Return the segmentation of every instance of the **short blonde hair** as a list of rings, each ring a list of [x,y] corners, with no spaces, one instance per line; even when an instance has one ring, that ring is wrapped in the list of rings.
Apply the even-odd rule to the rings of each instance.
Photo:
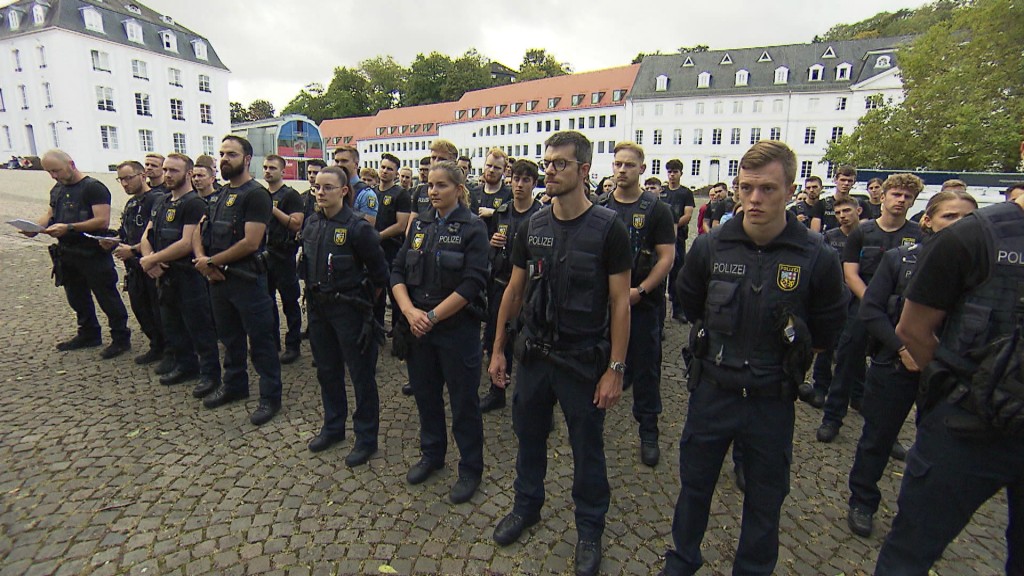
[[[627,141],[624,141],[617,143],[613,150],[613,154],[617,154],[620,150],[629,150],[633,152],[638,156],[641,163],[645,162],[645,154],[643,148],[639,145],[633,142]]]
[[[438,139],[433,141],[430,147],[430,152],[442,152],[448,156],[448,160],[455,161],[459,155],[458,148],[451,141],[443,139]]]

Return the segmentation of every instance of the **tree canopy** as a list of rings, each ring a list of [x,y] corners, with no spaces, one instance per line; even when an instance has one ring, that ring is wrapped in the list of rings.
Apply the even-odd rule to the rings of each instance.
[[[235,123],[260,120],[268,118],[273,118],[275,115],[275,109],[272,103],[263,99],[255,100],[247,107],[238,102],[230,102],[230,122]]]

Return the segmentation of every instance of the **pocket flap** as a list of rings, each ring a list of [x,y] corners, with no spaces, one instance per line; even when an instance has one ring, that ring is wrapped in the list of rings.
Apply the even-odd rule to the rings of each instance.
[[[710,309],[717,310],[728,305],[735,298],[739,284],[735,283],[718,280],[714,280],[709,283],[707,297],[707,304]]]
[[[440,267],[447,270],[461,270],[464,262],[464,254],[460,252],[446,251],[439,251],[437,254],[437,262]]]

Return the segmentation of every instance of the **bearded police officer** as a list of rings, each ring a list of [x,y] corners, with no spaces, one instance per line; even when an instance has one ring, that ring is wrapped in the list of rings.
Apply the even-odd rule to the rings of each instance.
[[[502,547],[516,541],[525,529],[538,522],[544,501],[548,435],[552,427],[552,407],[558,401],[565,416],[574,462],[573,496],[578,540],[575,559],[576,575],[597,575],[601,561],[601,544],[610,497],[603,440],[604,412],[620,399],[629,338],[631,253],[628,234],[613,210],[590,204],[584,185],[590,171],[593,144],[579,132],[557,132],[545,142],[544,162],[547,194],[553,202],[532,216],[517,235],[512,254],[513,271],[499,311],[497,326],[519,317],[520,330],[515,345],[520,366],[513,403],[513,426],[519,441],[513,510],[497,524],[492,537]],[[499,387],[507,386],[504,348],[507,335],[498,330],[493,346],[488,374]]]
[[[632,267],[630,296],[631,320],[629,346],[626,358],[625,387],[633,386],[633,415],[639,425],[640,455],[643,464],[654,467],[660,459],[658,417],[662,410],[660,386],[662,341],[661,334],[661,306],[664,302],[664,281],[674,263],[676,235],[675,220],[668,205],[660,201],[657,195],[640,189],[639,178],[646,168],[643,149],[633,142],[620,142],[614,147],[612,169],[617,188],[604,199],[603,205],[615,211],[626,226],[630,237]]]
[[[251,343],[253,364],[259,377],[260,402],[249,420],[257,426],[271,420],[280,409],[282,388],[280,361],[274,345],[272,302],[268,294],[265,264],[259,256],[263,246],[267,224],[272,216],[273,205],[269,192],[251,177],[249,167],[253,153],[252,145],[245,138],[229,135],[223,138],[220,149],[221,161],[220,172],[228,181],[216,205],[209,206],[203,224],[196,232],[201,237],[193,239],[196,269],[209,280],[211,301],[218,337],[225,346],[223,382],[215,391],[204,399],[204,407],[215,408],[231,402],[248,398],[247,341]]]
[[[379,344],[372,314],[372,304],[387,281],[388,272],[378,235],[370,224],[358,216],[351,208],[353,195],[349,187],[350,177],[342,166],[324,168],[318,175],[313,187],[319,210],[304,229],[300,274],[306,282],[310,337],[324,409],[324,422],[320,431],[308,445],[311,452],[319,452],[344,439],[348,405],[345,387],[345,371],[351,376],[356,407],[352,417],[356,443],[344,462],[351,468],[365,463],[378,450],[379,398],[375,373]]]
[[[211,393],[220,383],[219,356],[207,287],[203,278],[191,264],[194,232],[206,210],[206,202],[192,189],[191,176],[193,165],[192,160],[183,154],[172,153],[164,160],[164,179],[169,192],[156,203],[141,243],[140,270],[158,283],[161,306],[161,317],[175,368],[160,377],[160,384],[170,385],[188,381],[199,375],[201,380],[193,391],[193,397],[199,398]]]
[[[117,289],[117,273],[110,253],[102,249],[96,240],[86,237],[83,233],[101,235],[109,229],[111,195],[104,184],[80,172],[69,155],[61,150],[53,149],[43,155],[42,166],[57,183],[51,188],[48,211],[36,222],[45,229],[40,232],[58,239],[58,243],[49,248],[54,267],[53,273],[57,286],[63,286],[68,303],[76,313],[78,329],[75,337],[57,344],[57,349],[63,351],[99,346],[101,342],[101,330],[95,312],[93,296],[107,317],[112,341],[101,353],[102,358],[113,358],[130,349],[130,335],[127,311]],[[33,237],[35,232],[23,232],[26,236]]]
[[[409,192],[396,183],[397,171],[400,165],[400,159],[389,153],[384,153],[379,163],[380,184],[376,191],[378,211],[375,227],[379,234],[380,241],[389,270],[394,259],[403,242],[411,211],[411,202]],[[392,305],[392,327],[400,313],[394,304],[394,298],[390,296],[390,287],[378,298],[375,308],[375,317],[382,326],[385,318],[386,296],[390,298]]]
[[[738,574],[772,574],[777,563],[781,506],[789,490],[789,474],[797,387],[810,365],[812,349],[825,350],[837,336],[844,317],[846,304],[838,259],[834,252],[785,210],[787,202],[795,190],[796,156],[785,144],[775,141],[761,141],[749,149],[740,162],[738,199],[743,212],[695,241],[677,283],[687,317],[695,320],[690,339],[695,358],[689,372],[690,402],[680,445],[681,490],[675,509],[672,530],[675,549],[668,551],[663,575],[693,574],[702,566],[701,544],[708,521],[711,502],[727,447],[735,440],[743,446],[746,486],[741,530],[733,571]]]
[[[875,574],[925,574],[984,502],[1006,487],[1009,511],[1006,574],[1024,574],[1024,500],[1024,384],[1021,380],[1021,323],[1024,316],[1024,200],[1019,199],[975,211],[934,238],[921,256],[905,296],[906,302],[896,331],[918,366],[923,367],[918,409],[922,412],[914,445],[909,452],[898,501],[899,510],[877,559]]]

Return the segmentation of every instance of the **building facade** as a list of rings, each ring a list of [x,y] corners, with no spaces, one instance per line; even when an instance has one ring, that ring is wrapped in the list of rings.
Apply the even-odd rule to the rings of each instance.
[[[140,4],[81,0],[25,0],[0,9],[0,157],[41,155],[47,149],[58,147],[68,152],[82,171],[107,171],[126,159],[138,159],[148,152],[179,152],[193,156],[216,153],[221,137],[230,131],[228,71],[208,41],[175,22],[172,17],[159,14]]]

